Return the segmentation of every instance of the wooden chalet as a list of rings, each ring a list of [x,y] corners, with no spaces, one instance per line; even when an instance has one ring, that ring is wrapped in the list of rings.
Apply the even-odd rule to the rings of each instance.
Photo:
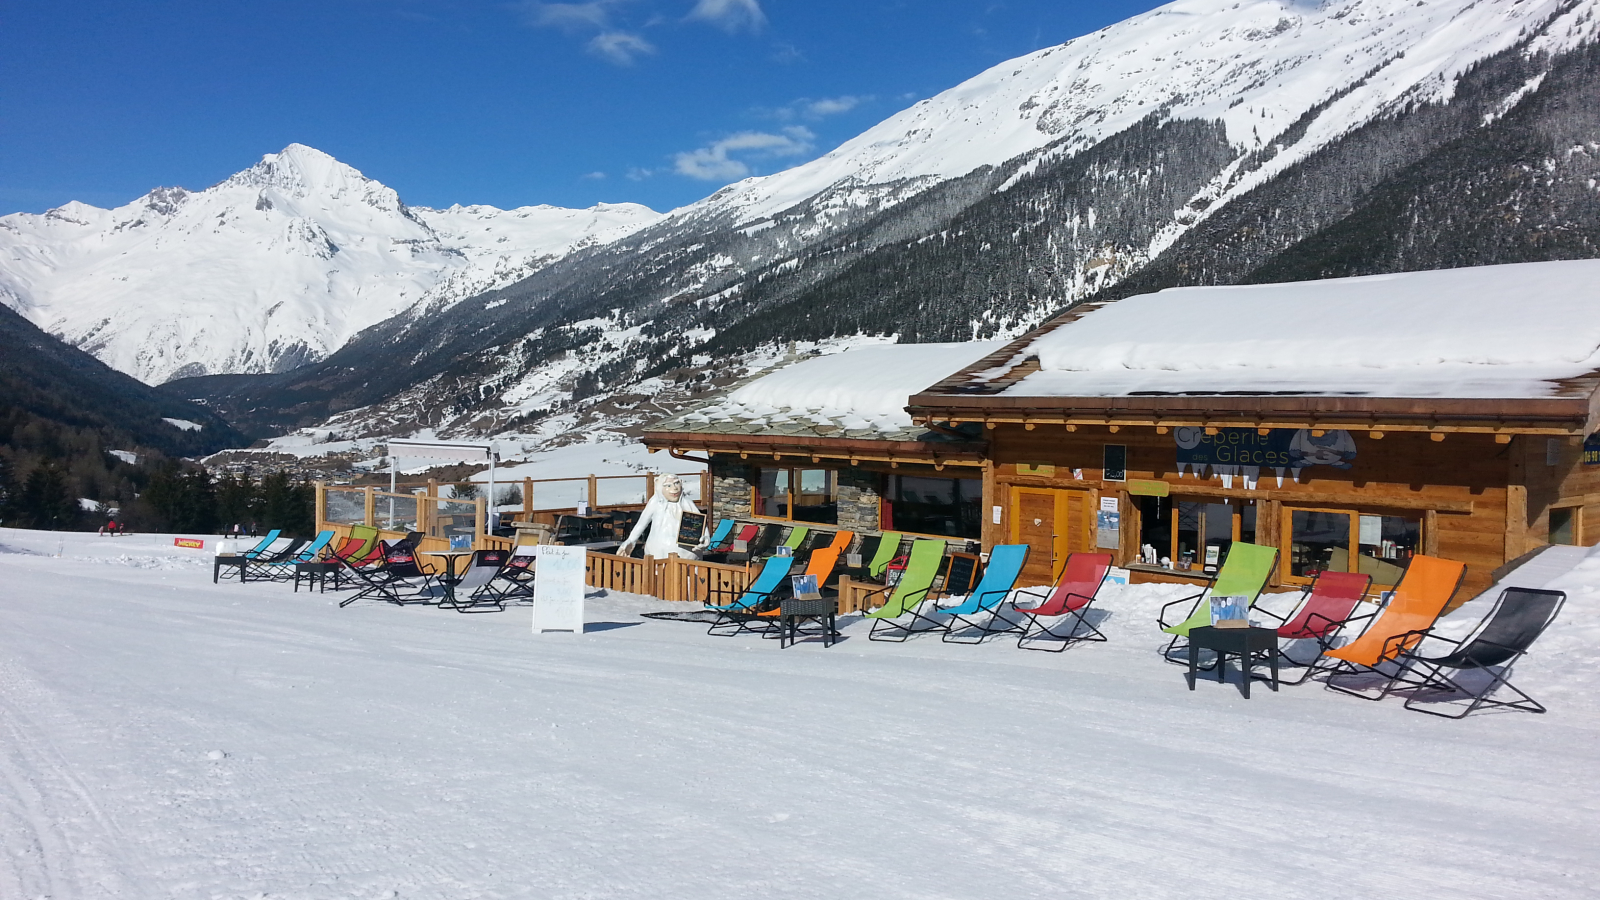
[[[1544,543],[1593,544],[1600,539],[1600,443],[1584,441],[1595,429],[1600,379],[1600,260],[1501,266],[1275,285],[1175,289],[1075,309],[909,398],[913,421],[930,428],[982,428],[985,442],[983,544],[1022,542],[1034,546],[1025,580],[1045,583],[1071,551],[1107,548],[1140,579],[1180,579],[1214,571],[1234,540],[1278,547],[1277,586],[1303,584],[1319,570],[1364,571],[1381,585],[1394,583],[1412,554],[1439,555],[1468,563],[1467,596],[1491,584],[1493,570]]]

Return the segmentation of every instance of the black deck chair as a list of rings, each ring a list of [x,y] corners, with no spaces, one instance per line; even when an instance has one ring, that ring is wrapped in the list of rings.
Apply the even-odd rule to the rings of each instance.
[[[873,534],[860,537],[857,548],[848,552],[859,556],[863,563],[858,566],[849,566],[842,564],[835,568],[829,587],[836,589],[840,577],[847,576],[856,581],[871,580],[868,575],[868,564],[875,556],[883,539],[881,534]]]
[[[275,553],[259,555],[246,563],[249,576],[261,580],[271,580],[281,569],[280,564],[294,558],[309,542],[304,539],[295,538],[281,550]]]
[[[338,606],[345,607],[363,598],[372,597],[400,605],[413,601],[426,601],[431,595],[433,575],[422,568],[416,557],[416,543],[422,536],[420,532],[411,532],[406,538],[387,544],[381,563],[375,566],[359,568],[347,565],[346,570],[353,574],[360,589],[356,594],[342,601]],[[408,596],[401,591],[409,591]]]
[[[1452,719],[1461,719],[1480,708],[1508,708],[1543,714],[1547,709],[1508,681],[1513,666],[1555,619],[1566,599],[1565,592],[1514,587],[1503,590],[1493,607],[1473,633],[1458,641],[1421,631],[1413,633],[1423,641],[1397,659],[1398,671],[1386,692],[1392,692],[1395,683],[1411,686],[1405,705],[1406,709]],[[1458,714],[1426,708],[1428,702],[1451,703],[1440,694],[1471,700]],[[1490,696],[1501,687],[1516,695],[1517,699],[1494,699]],[[1427,655],[1431,645],[1448,650],[1441,655]],[[1477,677],[1463,678],[1465,672],[1475,672]]]
[[[763,559],[772,555],[786,526],[774,524],[768,524],[762,526],[755,540],[750,543],[748,557],[751,561]]]
[[[459,613],[504,611],[505,598],[502,592],[488,589],[511,558],[512,551],[499,549],[487,549],[474,552],[460,581],[452,586],[451,593],[454,599],[447,604]]]

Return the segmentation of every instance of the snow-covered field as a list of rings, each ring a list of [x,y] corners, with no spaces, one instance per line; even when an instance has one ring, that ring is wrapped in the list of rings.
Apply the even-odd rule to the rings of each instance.
[[[1592,897],[1600,880],[1596,631],[1600,562],[1585,561],[1564,577],[1573,596],[1545,654],[1528,657],[1516,681],[1552,707],[1550,715],[1487,714],[1452,723],[1303,686],[1241,697],[1234,683],[1186,689],[1182,669],[1158,661],[1152,610],[1176,588],[1131,588],[1105,602],[1112,642],[1054,654],[1020,652],[1004,639],[968,648],[922,638],[900,646],[869,643],[858,620],[836,647],[707,637],[700,626],[639,618],[662,603],[632,596],[591,596],[587,633],[533,636],[527,607],[483,616],[364,603],[339,610],[336,597],[272,584],[210,584],[209,552],[174,549],[170,536],[99,537],[0,530],[0,898],[95,898],[1104,897]]]

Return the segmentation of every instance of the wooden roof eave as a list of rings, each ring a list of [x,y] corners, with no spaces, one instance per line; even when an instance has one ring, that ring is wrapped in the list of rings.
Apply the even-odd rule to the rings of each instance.
[[[771,455],[780,456],[921,463],[936,465],[981,465],[987,457],[988,441],[941,442],[905,441],[777,435],[653,431],[644,433],[640,439],[651,450],[667,449],[680,451],[699,450],[708,452]]]

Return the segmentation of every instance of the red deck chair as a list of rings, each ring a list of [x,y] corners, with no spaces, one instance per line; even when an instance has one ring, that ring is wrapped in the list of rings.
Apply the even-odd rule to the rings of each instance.
[[[1375,613],[1354,616],[1357,606],[1365,597],[1371,585],[1371,576],[1357,573],[1324,571],[1319,573],[1303,594],[1301,602],[1291,616],[1281,617],[1258,604],[1252,609],[1281,622],[1277,630],[1280,641],[1309,639],[1318,642],[1318,656],[1306,665],[1299,678],[1281,683],[1301,684],[1321,667],[1322,654],[1333,647],[1333,643],[1345,626],[1351,623],[1371,619]],[[1300,664],[1288,655],[1280,645],[1277,651],[1280,662],[1293,666]]]
[[[1047,596],[1039,591],[1018,590],[1015,595],[1036,597],[1043,602],[1031,608],[1013,607],[1027,620],[1018,641],[1018,648],[1059,652],[1077,641],[1107,641],[1106,637],[1084,618],[1084,614],[1095,598],[1112,564],[1112,556],[1108,554],[1079,552],[1070,555],[1057,584]],[[1058,634],[1049,624],[1040,624],[1039,619],[1069,616],[1067,631]]]

